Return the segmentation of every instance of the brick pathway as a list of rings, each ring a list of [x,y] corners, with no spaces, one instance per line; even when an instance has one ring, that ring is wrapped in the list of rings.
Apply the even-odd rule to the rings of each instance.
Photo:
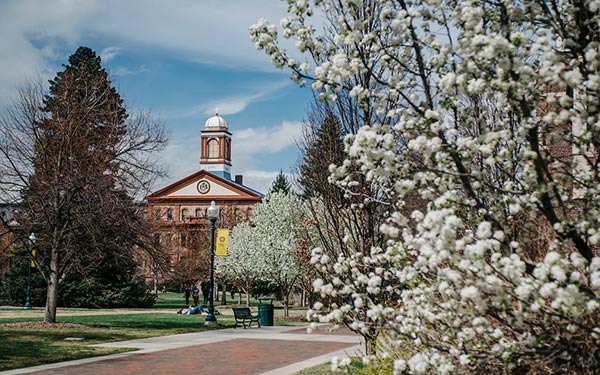
[[[101,346],[126,347],[138,347],[140,351],[90,359],[9,371],[0,373],[2,375],[27,373],[37,375],[125,375],[140,374],[145,375],[158,374],[165,375],[174,374],[181,375],[204,374],[216,375],[291,374],[303,368],[327,361],[333,354],[342,355],[357,349],[358,340],[357,336],[349,336],[314,334],[307,335],[305,330],[292,327],[264,327],[259,329],[231,329],[161,337],[116,343],[105,344]]]

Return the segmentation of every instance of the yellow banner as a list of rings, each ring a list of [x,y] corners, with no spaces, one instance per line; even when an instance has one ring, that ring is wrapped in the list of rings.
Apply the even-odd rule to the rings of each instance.
[[[229,229],[217,229],[216,248],[215,255],[220,256],[227,256],[228,254]]]

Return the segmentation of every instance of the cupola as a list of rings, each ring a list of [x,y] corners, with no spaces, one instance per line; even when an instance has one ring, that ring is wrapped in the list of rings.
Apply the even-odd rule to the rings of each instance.
[[[210,130],[219,129],[228,129],[228,124],[226,120],[217,113],[215,115],[206,120],[205,125],[205,129],[212,129]]]
[[[225,178],[231,180],[231,134],[228,130],[228,122],[217,113],[206,121],[204,129],[201,132],[201,147],[200,164],[207,170],[215,174]]]

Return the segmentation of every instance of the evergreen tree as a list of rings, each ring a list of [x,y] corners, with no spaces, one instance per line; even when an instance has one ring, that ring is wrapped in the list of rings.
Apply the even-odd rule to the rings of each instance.
[[[328,183],[328,179],[330,174],[329,169],[330,164],[341,165],[345,157],[341,131],[340,130],[341,125],[338,119],[331,111],[325,110],[325,113],[320,113],[322,118],[313,119],[314,122],[318,122],[316,130],[310,128],[314,133],[309,136],[308,144],[304,150],[305,156],[300,167],[300,176],[299,181],[303,191],[302,195],[306,198],[325,195],[328,196],[332,195],[341,200],[341,190]]]
[[[30,130],[34,137],[31,161],[33,171],[22,191],[23,207],[23,225],[38,234],[38,257],[39,269],[48,285],[47,291],[45,321],[52,323],[56,321],[56,310],[59,299],[59,285],[65,281],[91,277],[99,283],[106,281],[125,284],[132,278],[136,268],[132,251],[135,246],[151,242],[145,239],[144,221],[128,190],[137,177],[139,155],[155,150],[164,142],[161,129],[154,127],[145,128],[141,122],[127,124],[128,116],[120,96],[112,85],[107,72],[100,64],[100,57],[88,47],[81,47],[69,58],[69,62],[50,83],[49,93],[44,97],[39,120],[32,122]]]
[[[290,192],[291,188],[290,184],[282,170],[280,170],[279,174],[278,174],[273,182],[273,183],[269,192],[271,194],[279,192],[283,192],[283,193],[287,194]]]

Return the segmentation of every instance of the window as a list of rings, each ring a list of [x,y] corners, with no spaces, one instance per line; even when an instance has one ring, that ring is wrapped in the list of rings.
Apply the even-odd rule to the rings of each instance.
[[[238,208],[237,207],[234,211],[234,218],[237,220],[241,219],[240,218],[240,209]]]
[[[195,211],[195,216],[198,217],[202,217],[202,210],[199,208],[198,207]]]
[[[185,247],[187,243],[187,235],[185,234],[181,234],[180,239],[180,245],[184,247]]]
[[[181,220],[184,221],[185,221],[185,220],[188,215],[188,209],[183,209],[181,212]]]
[[[167,219],[168,221],[172,221],[173,219],[173,210],[169,208],[167,211]]]
[[[252,219],[254,216],[254,210],[253,208],[249,208],[247,212],[248,219]]]
[[[219,144],[217,139],[212,139],[210,140],[209,140],[207,145],[208,151],[208,158],[218,158],[219,156]]]
[[[225,158],[227,159],[231,159],[231,142],[228,140],[226,140],[225,143]]]

